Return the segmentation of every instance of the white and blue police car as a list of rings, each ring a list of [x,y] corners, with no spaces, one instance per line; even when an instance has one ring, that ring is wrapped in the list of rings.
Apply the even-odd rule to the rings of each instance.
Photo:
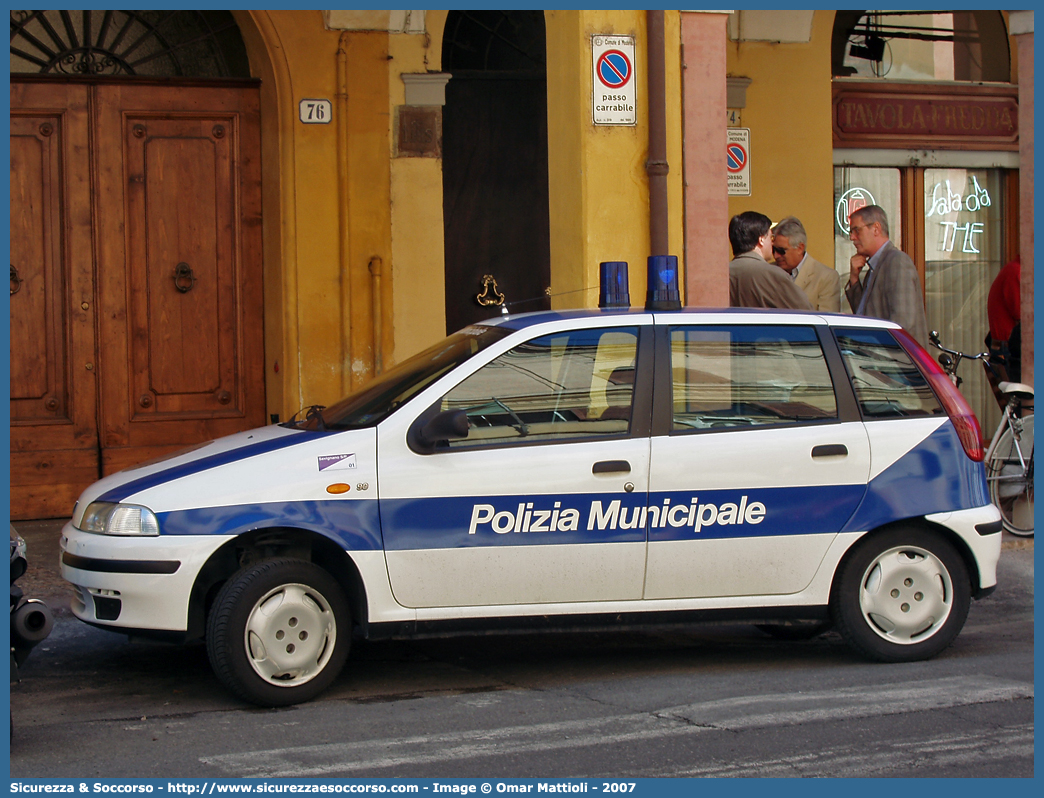
[[[973,599],[993,591],[1001,545],[1001,515],[989,501],[979,425],[965,401],[930,356],[897,325],[868,318],[807,312],[676,309],[677,283],[653,284],[646,310],[619,309],[610,288],[600,309],[503,316],[468,327],[384,373],[334,406],[311,409],[303,419],[240,433],[104,478],[84,491],[62,536],[62,573],[75,586],[74,615],[98,627],[184,642],[203,639],[218,678],[240,698],[269,707],[311,699],[338,677],[353,639],[531,627],[608,628],[645,623],[749,620],[781,635],[833,625],[858,652],[884,662],[933,657],[955,640]]]

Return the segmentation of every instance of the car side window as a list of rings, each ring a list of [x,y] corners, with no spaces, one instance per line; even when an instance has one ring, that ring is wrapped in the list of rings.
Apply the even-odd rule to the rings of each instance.
[[[594,436],[626,436],[629,431],[634,390],[638,327],[574,330],[542,337],[524,343],[497,358],[466,379],[442,398],[441,410],[464,409],[468,415],[469,431],[466,439],[449,441],[449,447],[455,449],[503,443],[520,444],[588,438]]]
[[[822,422],[838,419],[837,403],[830,375],[821,345],[813,327],[736,325],[675,327],[670,331],[674,431],[743,429],[757,426]]]
[[[886,329],[869,330],[837,329],[835,335],[864,417],[870,419],[941,415],[944,411],[928,383],[906,352]]]

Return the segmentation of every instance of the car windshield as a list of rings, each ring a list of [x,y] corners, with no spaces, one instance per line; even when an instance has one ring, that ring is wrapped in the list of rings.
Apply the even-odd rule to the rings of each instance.
[[[292,419],[284,425],[298,429],[321,430],[341,430],[368,427],[377,424],[430,384],[490,345],[510,334],[506,329],[472,324],[378,376],[347,397],[330,407],[309,409],[305,419],[298,420]]]

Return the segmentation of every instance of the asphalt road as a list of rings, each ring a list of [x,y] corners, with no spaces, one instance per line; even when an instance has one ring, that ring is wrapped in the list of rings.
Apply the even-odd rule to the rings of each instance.
[[[213,677],[202,647],[178,648],[136,641],[91,628],[62,613],[50,638],[30,656],[20,684],[12,685],[13,734],[10,761],[12,777],[165,777],[169,778],[296,777],[621,777],[777,776],[1030,777],[1033,773],[1033,543],[1007,544],[999,568],[1000,586],[993,596],[973,604],[968,622],[954,645],[933,661],[899,665],[869,664],[850,652],[834,632],[808,642],[784,643],[739,625],[637,633],[479,636],[439,640],[358,644],[334,687],[311,704],[278,710],[253,709],[229,697]],[[59,604],[61,585],[43,564],[25,579],[26,592]]]

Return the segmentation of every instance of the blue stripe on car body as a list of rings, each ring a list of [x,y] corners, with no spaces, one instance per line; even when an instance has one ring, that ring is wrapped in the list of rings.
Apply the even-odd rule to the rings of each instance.
[[[865,497],[843,531],[862,531],[872,529],[890,522],[942,512],[972,509],[990,504],[984,467],[982,463],[973,461],[967,456],[951,422],[947,421],[925,439],[870,481]]]
[[[347,550],[377,551],[382,549],[381,519],[389,520],[394,533],[383,545],[388,551],[505,546],[723,539],[863,531],[897,520],[945,511],[969,509],[989,504],[984,468],[965,456],[952,424],[946,423],[865,486],[858,484],[653,492],[650,496],[644,524],[634,526],[646,500],[645,494],[575,494],[528,496],[510,495],[404,499],[292,501],[181,510],[159,514],[163,534],[180,535],[205,534],[236,535],[256,529],[286,527],[312,530],[338,542]]]
[[[595,494],[473,496],[445,498],[381,500],[382,517],[394,531],[385,537],[388,551],[479,547],[632,542],[780,536],[838,532],[848,519],[866,488],[863,484],[822,486],[727,489],[659,492],[651,495],[643,524],[635,513],[645,507],[645,495]],[[575,511],[577,523],[565,529],[554,528],[555,520],[564,518],[567,511]],[[500,530],[494,529],[498,515]],[[538,522],[546,528],[533,529]]]
[[[347,551],[380,551],[382,547],[377,499],[360,500],[289,501],[190,509],[157,513],[163,535],[196,535],[205,534],[233,536],[254,530],[283,527],[313,531],[337,542]]]
[[[255,456],[305,443],[314,440],[316,436],[336,434],[342,430],[324,432],[302,431],[224,451],[213,455],[204,456],[186,463],[160,470],[148,475],[129,481],[110,489],[94,501],[100,502],[119,502],[135,494],[180,478],[185,477]]]

